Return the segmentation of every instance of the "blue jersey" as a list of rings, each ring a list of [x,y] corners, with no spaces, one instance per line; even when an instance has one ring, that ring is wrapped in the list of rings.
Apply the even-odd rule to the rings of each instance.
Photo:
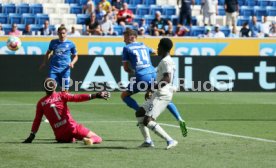
[[[63,41],[63,42],[58,39],[55,39],[51,41],[48,49],[49,51],[53,51],[53,55],[51,56],[50,65],[50,72],[55,73],[60,73],[64,71],[66,69],[70,70],[69,65],[71,62],[71,55],[76,55],[77,53],[75,45],[72,41],[68,40]]]
[[[135,71],[135,75],[137,76],[141,76],[152,73],[155,73],[155,70],[151,62],[150,55],[153,51],[153,50],[147,47],[142,43],[136,42],[135,42],[125,46],[123,49],[123,62],[127,62],[126,61],[130,62],[132,69],[136,70]]]

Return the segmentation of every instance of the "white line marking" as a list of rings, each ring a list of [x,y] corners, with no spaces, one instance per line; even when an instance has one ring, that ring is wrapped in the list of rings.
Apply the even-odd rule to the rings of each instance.
[[[252,137],[248,136],[238,135],[227,133],[220,132],[214,131],[203,129],[198,128],[186,127],[191,130],[203,132],[208,133],[219,135],[233,137],[239,138],[252,140],[266,142],[276,143],[276,141],[274,140],[265,139],[261,138]],[[166,124],[160,123],[160,125],[162,125],[166,126],[179,128],[180,127],[176,125]]]
[[[276,143],[276,141],[274,140],[272,140],[261,138],[246,136],[233,134],[220,132],[209,130],[197,128],[189,127],[187,128],[190,130],[202,132],[218,135],[232,137],[238,138],[251,140],[264,142],[275,143]],[[121,121],[117,120],[119,121],[79,121],[79,123],[135,123],[138,121],[130,121],[132,120],[126,121]],[[7,123],[15,124],[16,123],[29,123],[27,124],[33,123],[29,121],[23,122],[18,121],[20,122],[11,121],[13,122],[4,121],[0,121],[0,125],[2,123],[8,124]],[[170,124],[160,123],[159,124],[161,125],[170,127],[179,128],[179,126]]]
[[[248,103],[244,102],[246,103],[217,103],[218,102],[212,103],[175,103],[174,101],[174,104],[179,105],[275,105],[276,103],[276,102],[263,102],[255,103],[257,102]],[[97,103],[92,102],[90,103],[70,103],[69,105],[79,106],[92,105],[125,105],[125,103],[107,103],[109,102]],[[36,106],[36,104],[0,104],[0,106]]]

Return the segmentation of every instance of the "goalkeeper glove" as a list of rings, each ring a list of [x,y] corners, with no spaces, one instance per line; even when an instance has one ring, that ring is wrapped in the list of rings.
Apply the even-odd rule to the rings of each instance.
[[[30,133],[29,137],[25,140],[21,143],[32,143],[32,142],[35,138],[35,133]]]
[[[99,98],[100,99],[105,99],[106,100],[111,97],[111,93],[106,91],[102,91],[104,92],[99,92],[95,94],[93,94],[91,95],[91,99]]]

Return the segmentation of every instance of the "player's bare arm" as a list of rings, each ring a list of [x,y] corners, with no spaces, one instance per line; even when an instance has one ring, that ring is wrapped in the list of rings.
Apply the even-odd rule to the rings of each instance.
[[[75,64],[78,60],[78,55],[73,55],[73,59],[69,65],[71,69],[72,68],[73,69]]]
[[[134,72],[130,67],[129,62],[123,62],[123,66],[125,71],[130,74],[133,74]]]
[[[52,51],[48,50],[43,58],[43,60],[42,64],[41,64],[39,69],[41,69],[45,67],[47,63],[51,56]]]

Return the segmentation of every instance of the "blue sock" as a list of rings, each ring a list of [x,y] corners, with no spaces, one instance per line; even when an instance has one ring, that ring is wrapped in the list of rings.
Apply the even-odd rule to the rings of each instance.
[[[139,107],[139,106],[136,101],[129,96],[126,96],[123,100],[128,106],[136,111],[138,111]]]
[[[174,104],[175,103],[170,102],[167,107],[167,108],[171,113],[178,121],[183,120],[181,117],[179,112],[177,108]]]

